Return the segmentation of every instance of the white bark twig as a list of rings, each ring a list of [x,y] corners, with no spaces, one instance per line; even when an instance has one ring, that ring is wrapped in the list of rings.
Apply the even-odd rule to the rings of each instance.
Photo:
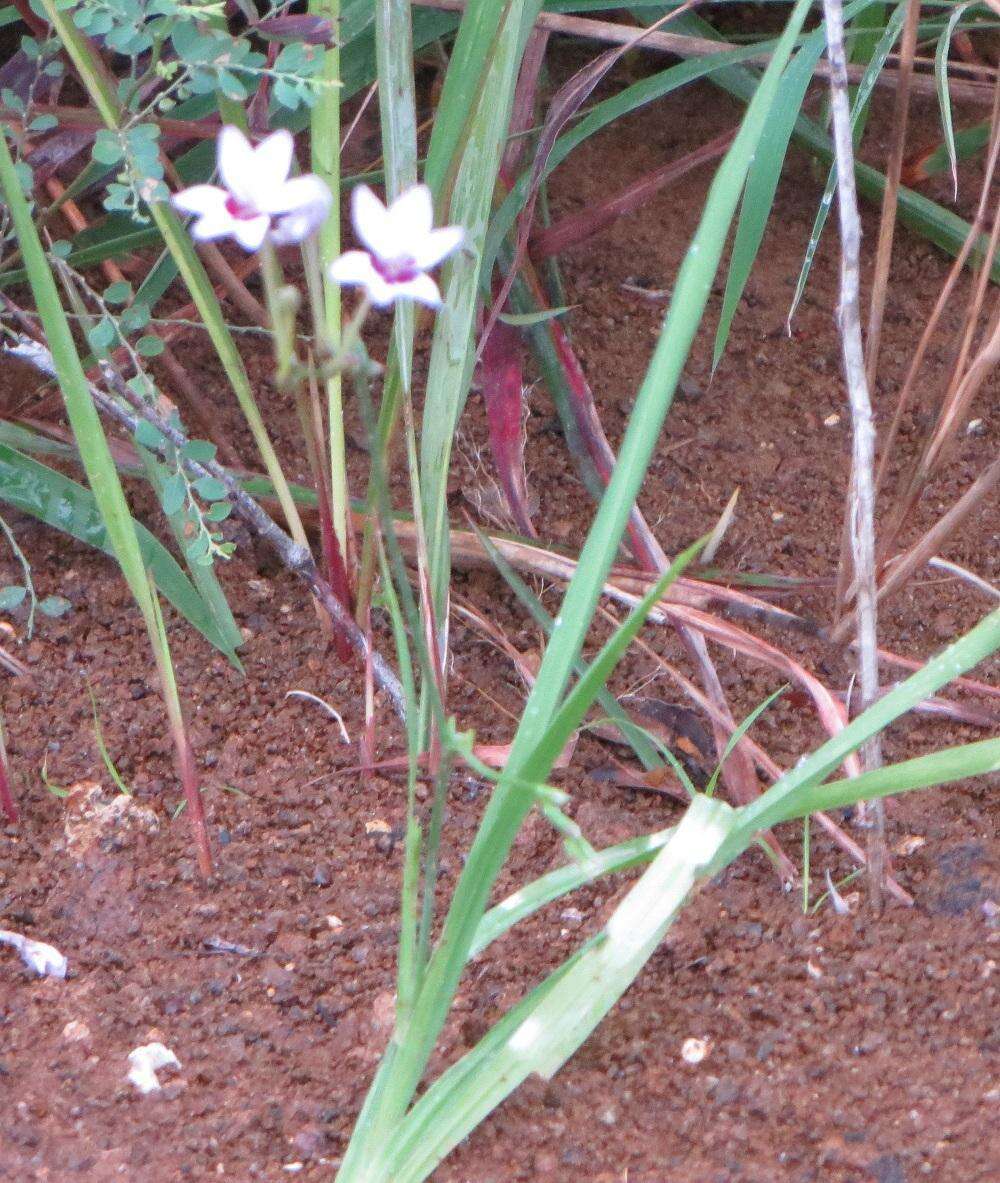
[[[880,694],[877,645],[877,591],[875,565],[874,499],[875,431],[865,363],[860,306],[860,260],[861,228],[858,210],[844,35],[842,0],[824,0],[830,79],[832,121],[837,167],[838,208],[841,240],[841,292],[838,312],[844,371],[853,424],[853,444],[849,518],[852,554],[857,589],[856,610],[860,689],[863,709],[875,702]],[[885,810],[880,800],[871,804],[872,824],[869,833],[868,861],[872,908],[881,911],[885,866]],[[860,750],[865,771],[882,766],[881,733],[874,734]]]

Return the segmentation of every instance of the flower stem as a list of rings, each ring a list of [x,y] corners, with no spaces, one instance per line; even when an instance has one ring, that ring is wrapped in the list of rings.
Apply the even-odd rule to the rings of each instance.
[[[311,116],[311,170],[324,181],[334,195],[340,193],[340,56],[338,44],[335,40],[324,54],[321,81],[332,84],[320,86]],[[347,562],[352,549],[349,534],[349,498],[346,465],[341,373],[335,372],[326,379],[328,418],[330,478],[330,498],[334,529],[341,553]],[[334,353],[339,349],[341,336],[341,308],[340,287],[326,275],[330,264],[339,256],[341,249],[340,219],[331,215],[321,227],[318,237],[318,259],[323,298],[324,336]],[[333,28],[337,30],[340,16],[340,0],[310,0],[309,11],[330,21]]]

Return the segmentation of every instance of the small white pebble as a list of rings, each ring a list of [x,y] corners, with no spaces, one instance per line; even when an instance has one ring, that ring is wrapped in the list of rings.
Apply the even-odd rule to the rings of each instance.
[[[694,1065],[703,1061],[708,1054],[710,1046],[709,1041],[693,1037],[684,1040],[681,1050],[681,1057],[686,1063]]]
[[[48,976],[62,979],[66,977],[68,966],[67,959],[53,946],[7,930],[0,930],[0,944],[6,944],[17,950],[26,966],[40,976]]]
[[[304,1167],[304,1162],[292,1162],[290,1163],[283,1164],[282,1168],[285,1172],[292,1173],[299,1173]]]
[[[832,413],[823,419],[824,426],[831,428],[839,424],[840,420],[840,415],[836,413]]]
[[[86,1023],[78,1020],[72,1020],[67,1022],[63,1029],[62,1034],[63,1039],[69,1042],[81,1042],[89,1040],[91,1033],[89,1028]]]
[[[970,421],[966,428],[966,434],[974,436],[979,436],[985,434],[982,418],[975,418]]]
[[[126,1078],[144,1095],[160,1090],[161,1086],[156,1074],[157,1070],[167,1067],[180,1069],[181,1065],[175,1054],[161,1042],[154,1042],[137,1047],[129,1053],[128,1060],[130,1068]]]
[[[808,959],[806,968],[808,973],[814,980],[818,980],[822,978],[823,972],[815,963]]]
[[[773,511],[771,517],[773,522],[778,523],[784,520],[785,516],[784,512],[780,511]]]

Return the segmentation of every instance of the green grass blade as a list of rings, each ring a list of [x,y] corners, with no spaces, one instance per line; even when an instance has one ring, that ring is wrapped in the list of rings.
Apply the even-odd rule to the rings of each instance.
[[[109,542],[144,616],[152,617],[151,597],[134,525],[99,417],[90,396],[86,377],[39,238],[21,189],[5,137],[0,134],[0,180],[29,277],[34,300],[58,375],[60,388],[90,487],[106,528]]]
[[[782,78],[773,116],[766,127],[748,176],[733,248],[729,272],[713,350],[712,369],[716,368],[724,352],[732,322],[759,250],[771,212],[775,194],[794,127],[817,64],[826,49],[825,32],[822,26],[807,37]],[[845,7],[844,18],[847,22],[872,6],[873,0],[859,0]]]
[[[504,899],[485,914],[479,924],[469,957],[476,958],[493,942],[522,920],[571,892],[609,875],[626,871],[650,861],[668,840],[675,828],[671,828],[634,838],[596,852],[585,862],[576,862],[560,867],[533,881]]]
[[[968,633],[933,658],[920,670],[891,690],[803,761],[798,764],[742,812],[746,824],[763,830],[774,810],[790,807],[804,789],[815,785],[832,773],[847,756],[873,735],[1000,648],[1000,608],[986,617]]]
[[[767,808],[753,820],[756,826],[763,820],[762,829],[818,811],[834,810],[866,800],[927,788],[1000,771],[1000,739],[990,739],[945,749],[869,772],[854,778],[842,779],[802,789],[791,798]]]
[[[787,689],[787,685],[781,687],[754,708],[734,730],[730,736],[708,783],[705,789],[706,795],[710,796],[714,794],[718,781],[726,761],[741,739],[747,733],[757,720]]]
[[[958,191],[957,156],[955,145],[952,109],[948,81],[948,69],[951,40],[956,26],[971,4],[967,3],[957,5],[949,17],[947,25],[938,40],[935,51],[935,85],[941,117],[942,127],[953,183],[954,196],[957,201]]]
[[[497,7],[496,0],[467,8],[435,122],[436,145],[432,139],[425,175],[436,193],[441,186],[444,166],[451,168],[451,158],[440,145],[451,144],[452,121],[469,116],[462,141],[456,140],[452,152],[462,151],[455,163],[453,192],[446,221],[466,228],[467,246],[445,265],[442,286],[445,307],[436,319],[421,432],[420,460],[430,585],[435,615],[440,624],[446,620],[446,597],[450,572],[446,488],[452,441],[469,390],[474,359],[473,332],[481,270],[481,255],[526,33],[540,6],[539,0],[506,0],[496,29],[488,34],[491,48],[482,78],[471,79],[479,58],[464,48],[472,39],[465,30],[474,29],[477,55],[486,33],[485,15]],[[464,95],[472,84],[479,99],[473,109],[467,105],[452,111],[457,86]],[[458,78],[449,91],[449,79]]]
[[[554,621],[539,599],[483,531],[474,526],[476,534],[485,551],[509,586],[544,633],[550,639],[554,626]],[[623,736],[632,746],[638,758],[647,770],[664,766],[656,752],[656,748],[642,729],[634,725],[615,697],[606,687],[602,686],[598,692],[596,701],[618,728]],[[579,677],[586,672],[586,664],[580,658],[574,669]]]
[[[703,538],[680,554],[663,573],[615,631],[583,673],[547,726],[534,750],[521,767],[521,775],[530,782],[544,780],[559,754],[592,705],[622,656],[637,634],[651,611],[674,581],[705,545],[707,538]],[[561,621],[557,616],[550,645],[555,642]]]

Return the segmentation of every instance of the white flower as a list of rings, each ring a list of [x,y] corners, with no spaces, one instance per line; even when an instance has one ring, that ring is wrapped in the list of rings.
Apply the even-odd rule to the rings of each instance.
[[[460,227],[432,228],[433,206],[430,190],[426,185],[418,184],[405,191],[387,208],[366,185],[354,188],[352,200],[352,220],[356,234],[366,249],[346,252],[331,265],[330,275],[338,283],[363,286],[371,302],[385,308],[399,298],[409,298],[435,308],[440,306],[441,298],[437,283],[426,273],[461,245],[465,234]]]
[[[293,138],[287,130],[274,131],[254,148],[236,127],[225,126],[218,137],[217,162],[222,186],[198,184],[178,192],[171,201],[182,212],[198,215],[190,230],[194,238],[204,241],[232,236],[248,251],[258,251],[266,238],[278,245],[300,242],[320,226],[330,211],[332,199],[328,186],[313,173],[289,178],[293,157]]]

